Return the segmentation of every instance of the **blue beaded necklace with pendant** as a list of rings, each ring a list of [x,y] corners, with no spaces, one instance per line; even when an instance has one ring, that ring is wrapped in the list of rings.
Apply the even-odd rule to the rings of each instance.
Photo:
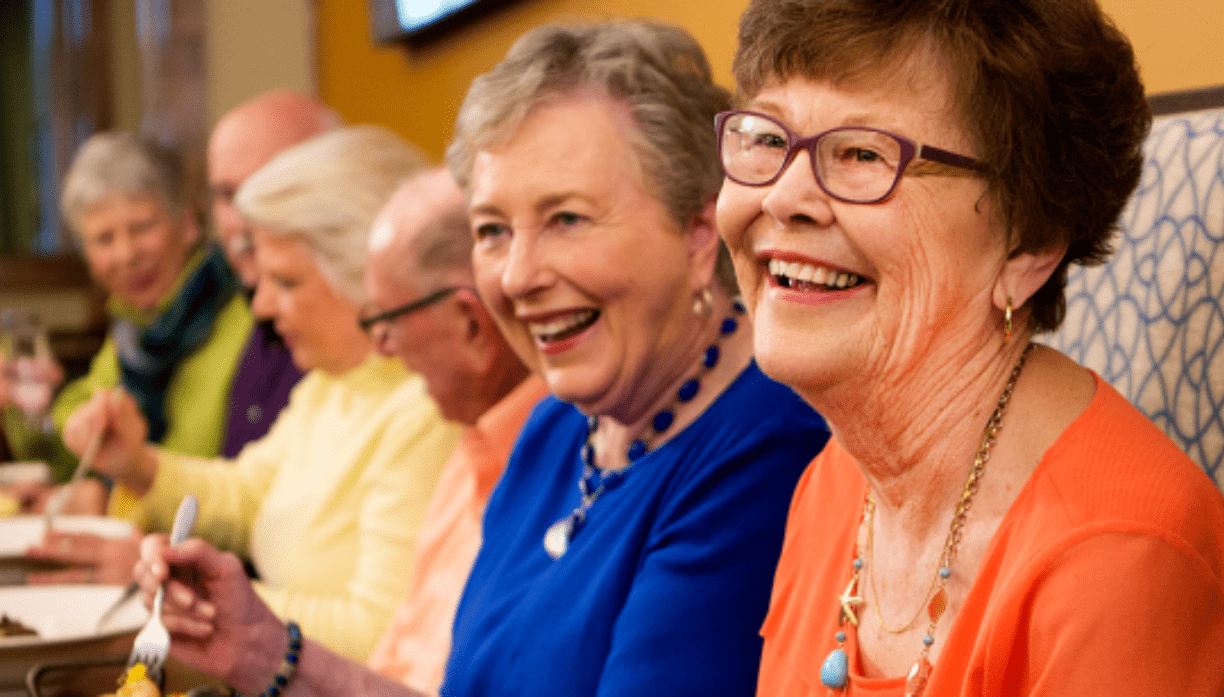
[[[678,388],[675,401],[652,418],[647,434],[633,440],[626,452],[628,466],[614,471],[605,471],[595,465],[595,453],[592,438],[599,426],[599,417],[594,415],[587,417],[587,435],[580,452],[584,470],[577,483],[581,494],[580,503],[572,512],[549,527],[543,539],[544,549],[553,560],[564,555],[577,532],[585,522],[588,510],[602,494],[616,487],[638,461],[651,451],[651,444],[671,428],[675,420],[675,409],[680,405],[692,401],[700,391],[700,378],[716,366],[720,358],[719,342],[737,330],[739,323],[737,316],[747,311],[742,301],[737,298],[731,302],[735,315],[722,319],[717,340],[703,351],[698,374],[687,380]]]

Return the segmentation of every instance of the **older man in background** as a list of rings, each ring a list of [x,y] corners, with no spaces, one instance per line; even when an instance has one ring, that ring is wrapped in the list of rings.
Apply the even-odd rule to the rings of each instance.
[[[548,392],[540,379],[531,375],[507,344],[473,288],[472,243],[464,198],[445,170],[439,169],[407,181],[383,210],[372,232],[366,277],[371,303],[361,322],[382,352],[400,357],[408,367],[422,375],[443,416],[468,426],[440,477],[417,540],[412,590],[369,660],[369,667],[425,693],[438,693],[450,647],[451,626],[458,600],[481,542],[481,516],[490,493],[505,466],[516,437],[533,406]]]
[[[262,94],[233,108],[219,120],[209,140],[207,158],[212,214],[217,234],[230,264],[238,274],[249,296],[258,279],[249,227],[233,204],[234,194],[243,182],[281,151],[341,125],[342,121],[336,113],[313,97],[286,90],[276,90]],[[245,443],[263,436],[288,400],[289,392],[301,376],[269,322],[258,322],[251,334],[233,382],[222,456],[233,458]]]

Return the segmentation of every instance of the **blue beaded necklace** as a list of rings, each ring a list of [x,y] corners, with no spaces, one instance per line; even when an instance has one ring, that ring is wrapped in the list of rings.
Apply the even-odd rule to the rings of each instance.
[[[636,463],[652,450],[652,443],[669,430],[675,420],[675,409],[680,405],[692,401],[700,391],[700,378],[716,366],[720,358],[719,342],[737,330],[739,322],[736,316],[729,316],[722,320],[717,339],[703,353],[698,374],[684,382],[677,391],[675,401],[652,417],[647,434],[633,440],[626,451],[628,466],[614,471],[605,471],[595,465],[595,450],[591,439],[599,426],[599,416],[593,415],[587,417],[587,434],[580,453],[584,469],[577,483],[581,494],[580,503],[572,512],[549,527],[543,539],[544,548],[551,558],[557,559],[564,555],[575,534],[585,521],[587,512],[596,500],[605,492],[617,486]],[[731,302],[734,315],[741,315],[747,310],[737,297]]]

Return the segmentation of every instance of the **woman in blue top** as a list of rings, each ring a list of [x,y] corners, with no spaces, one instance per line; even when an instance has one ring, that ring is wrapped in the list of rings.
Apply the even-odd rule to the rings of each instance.
[[[719,186],[711,119],[727,103],[694,39],[676,27],[640,22],[538,28],[520,39],[503,62],[473,83],[462,109],[447,164],[470,198],[477,287],[519,355],[544,377],[554,395],[533,413],[486,511],[484,542],[458,610],[444,695],[746,695],[754,692],[763,618],[788,502],[798,472],[826,441],[825,424],[787,390],[763,377],[751,360],[751,331],[735,299],[735,284],[715,235],[714,202]]]
[[[459,117],[447,164],[469,198],[478,291],[520,357],[545,379],[554,395],[533,412],[485,512],[483,543],[458,609],[443,695],[753,695],[764,619],[791,494],[801,472],[829,436],[822,419],[786,388],[765,378],[752,361],[752,331],[736,301],[734,277],[714,226],[714,204],[721,180],[712,126],[714,113],[727,108],[728,94],[714,84],[698,43],[678,28],[646,22],[540,27],[519,40],[502,63],[473,83]],[[278,667],[297,665],[282,693],[405,694],[407,689],[326,656],[312,641],[286,640],[262,612],[228,596],[230,587],[219,580],[186,608],[168,600],[175,626],[240,640],[231,665],[212,666],[239,690],[253,694],[273,683]],[[150,546],[142,576],[149,593],[164,574],[163,558]]]

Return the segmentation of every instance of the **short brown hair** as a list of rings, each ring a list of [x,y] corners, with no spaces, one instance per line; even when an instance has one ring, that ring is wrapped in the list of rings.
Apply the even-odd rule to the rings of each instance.
[[[455,139],[447,151],[447,165],[460,188],[470,195],[470,177],[476,153],[509,140],[533,108],[549,100],[591,89],[627,105],[640,134],[632,144],[651,191],[681,226],[686,226],[719,191],[722,180],[713,125],[714,114],[730,107],[729,92],[714,83],[708,62],[697,40],[677,26],[646,20],[626,20],[592,24],[544,25],[527,32],[514,43],[504,60],[472,82],[457,119]],[[733,293],[736,287],[729,257],[724,249],[720,252],[718,278]]]
[[[753,0],[741,19],[734,68],[741,102],[750,99],[769,83],[799,77],[817,80],[846,81],[875,76],[928,47],[949,75],[954,105],[984,164],[989,191],[1008,233],[1013,254],[1067,245],[1067,253],[1047,283],[1030,300],[1034,330],[1053,330],[1063,321],[1067,267],[1072,263],[1095,264],[1107,258],[1118,215],[1140,180],[1143,144],[1152,120],[1130,42],[1091,0]]]

